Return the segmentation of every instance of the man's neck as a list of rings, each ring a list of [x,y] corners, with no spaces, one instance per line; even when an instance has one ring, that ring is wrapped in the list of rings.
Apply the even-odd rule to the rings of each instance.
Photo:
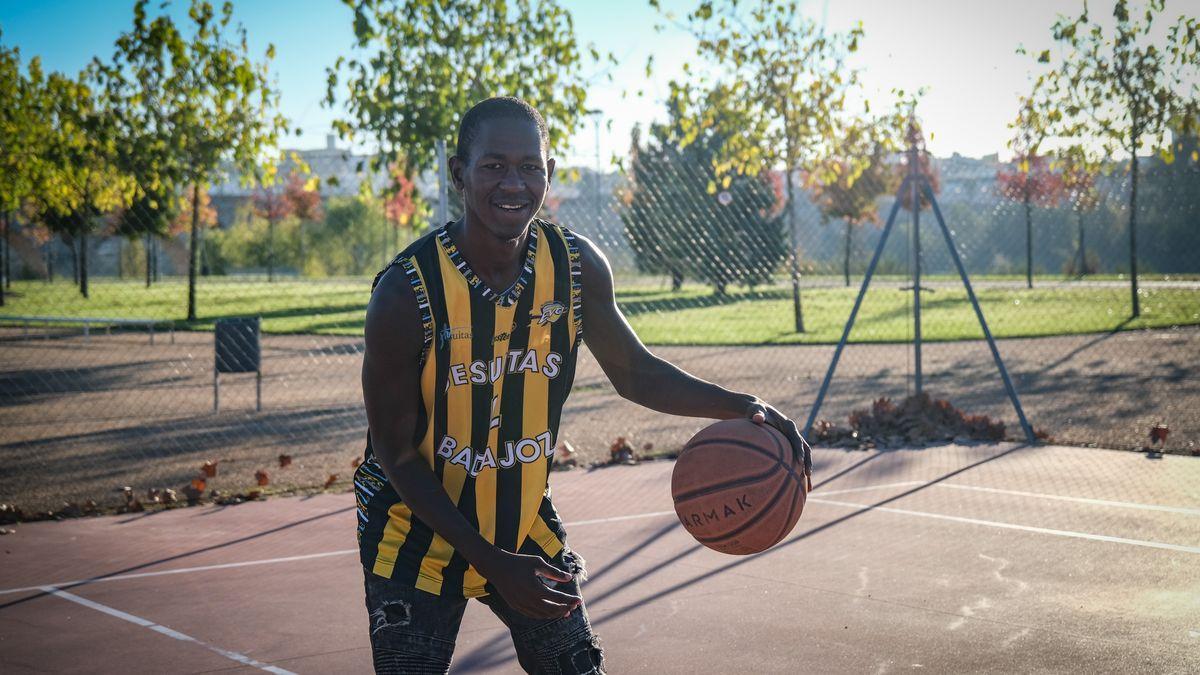
[[[502,292],[511,286],[519,276],[529,230],[527,226],[516,239],[504,239],[496,236],[482,224],[477,222],[468,214],[450,226],[450,233],[470,267],[493,291]]]

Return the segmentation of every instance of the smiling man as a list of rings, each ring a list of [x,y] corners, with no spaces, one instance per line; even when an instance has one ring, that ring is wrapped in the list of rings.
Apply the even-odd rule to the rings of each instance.
[[[578,350],[583,340],[621,396],[663,413],[720,419],[746,417],[781,428],[810,473],[809,449],[790,420],[754,396],[733,392],[691,376],[647,351],[617,309],[609,264],[594,244],[566,228],[537,218],[556,166],[548,156],[546,124],[538,112],[519,98],[490,98],[464,114],[450,168],[466,209],[463,217],[431,232],[400,253],[376,278],[367,314],[362,378],[369,429],[365,459],[355,474],[359,540],[375,669],[382,673],[447,672],[468,598],[480,599],[509,627],[521,667],[536,673],[602,673],[602,654],[583,605],[579,585],[585,577],[583,559],[567,547],[565,529],[550,499],[548,480],[563,405],[571,389]]]

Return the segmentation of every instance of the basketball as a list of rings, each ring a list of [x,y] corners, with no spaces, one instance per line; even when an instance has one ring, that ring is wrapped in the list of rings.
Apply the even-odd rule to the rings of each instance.
[[[792,530],[801,515],[805,500],[803,467],[797,462],[792,448],[786,437],[774,427],[744,419],[720,421],[703,429],[688,441],[676,462],[672,477],[672,494],[677,515],[685,528],[700,544],[719,552],[736,555],[746,555],[764,551],[780,541]]]

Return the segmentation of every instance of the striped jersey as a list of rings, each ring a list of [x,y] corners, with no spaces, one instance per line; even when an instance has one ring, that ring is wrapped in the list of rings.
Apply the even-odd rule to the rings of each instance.
[[[564,548],[563,526],[551,502],[548,482],[562,409],[573,383],[577,350],[582,334],[580,256],[574,235],[565,228],[536,218],[530,225],[523,266],[517,281],[504,293],[493,291],[473,272],[444,227],[416,241],[397,256],[376,278],[372,290],[388,267],[402,266],[417,300],[425,338],[421,357],[419,418],[414,443],[461,514],[490,542],[507,551],[553,558]],[[413,514],[386,478],[373,453],[369,433],[364,460],[355,473],[360,555],[365,569],[425,591],[449,597],[478,597],[492,591],[483,577],[440,536]]]

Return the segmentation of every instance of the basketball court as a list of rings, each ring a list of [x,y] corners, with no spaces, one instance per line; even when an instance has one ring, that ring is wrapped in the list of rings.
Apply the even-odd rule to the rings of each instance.
[[[590,579],[583,587],[611,672],[725,673],[730,672],[1197,672],[1200,657],[1200,462],[1189,458],[1051,446],[1034,448],[1008,444],[875,452],[814,451],[816,487],[793,534],[763,555],[734,558],[696,545],[675,519],[670,497],[671,461],[554,473],[550,480],[573,547],[589,559]],[[24,524],[0,540],[0,669],[4,672],[370,672],[361,574],[355,551],[353,497],[347,493],[69,521]],[[519,672],[507,633],[485,607],[471,603],[455,655],[454,672]]]

